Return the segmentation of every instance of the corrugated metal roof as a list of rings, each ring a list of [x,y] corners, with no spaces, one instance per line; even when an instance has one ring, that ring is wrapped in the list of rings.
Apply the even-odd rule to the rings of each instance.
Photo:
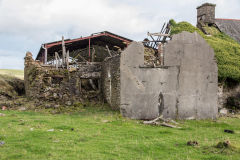
[[[222,32],[223,32],[231,37],[240,43],[240,20],[234,19],[215,19],[215,23],[220,30]]]
[[[66,46],[68,50],[72,51],[72,50],[81,48],[81,47],[83,48],[89,45],[89,39],[91,39],[91,44],[94,44],[94,41],[101,41],[109,46],[109,48],[110,48],[115,45],[120,47],[122,49],[126,47],[127,45],[128,44],[132,42],[132,40],[118,35],[107,31],[102,31],[104,32],[95,33],[90,36],[86,37],[83,37],[75,39],[70,39],[64,40]],[[44,52],[43,46],[48,49],[48,55],[53,55],[60,50],[61,50],[61,47],[62,41],[56,41],[54,42],[46,43],[42,45],[36,58],[36,60],[39,60],[44,61],[42,60]]]

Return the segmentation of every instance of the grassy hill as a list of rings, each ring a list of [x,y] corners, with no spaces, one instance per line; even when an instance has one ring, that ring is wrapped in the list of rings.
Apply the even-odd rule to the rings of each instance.
[[[171,34],[175,34],[179,33],[183,31],[187,31],[192,33],[196,31],[197,32],[203,37],[214,50],[215,52],[215,56],[218,64],[219,80],[220,82],[224,82],[228,80],[232,80],[235,81],[240,82],[240,44],[228,36],[223,33],[219,32],[215,27],[205,27],[205,29],[213,36],[208,36],[206,35],[200,30],[189,23],[187,22],[183,22],[177,23],[173,20],[170,20],[171,26]]]
[[[24,79],[24,71],[23,70],[19,70],[5,69],[0,69],[0,75],[6,75],[19,78],[20,79]]]

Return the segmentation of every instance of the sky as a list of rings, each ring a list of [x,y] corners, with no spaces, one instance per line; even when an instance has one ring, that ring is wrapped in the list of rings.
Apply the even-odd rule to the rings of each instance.
[[[196,25],[196,7],[206,2],[217,4],[216,11],[216,18],[225,18],[240,19],[239,11],[240,9],[240,0],[185,0],[134,0],[0,0],[0,69],[24,69],[24,57],[27,51],[32,52],[34,58],[35,58],[40,48],[41,44],[58,40],[63,36],[71,39],[83,36],[88,36],[93,33],[104,31],[109,31],[122,36],[138,41],[140,41],[147,37],[147,32],[159,32],[163,24],[173,18],[176,22],[185,21],[192,23],[190,24]]]

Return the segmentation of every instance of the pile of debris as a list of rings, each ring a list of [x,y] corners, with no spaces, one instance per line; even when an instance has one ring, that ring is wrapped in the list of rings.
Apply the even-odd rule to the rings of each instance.
[[[157,51],[155,49],[148,47],[144,47],[144,64],[147,66],[154,66],[157,62],[157,55],[156,57]]]

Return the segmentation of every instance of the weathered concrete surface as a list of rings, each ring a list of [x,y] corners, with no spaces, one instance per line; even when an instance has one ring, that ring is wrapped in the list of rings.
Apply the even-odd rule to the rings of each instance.
[[[164,67],[160,68],[155,68],[139,67],[144,65],[144,46],[140,43],[134,42],[121,54],[120,65],[120,80],[121,84],[120,95],[120,110],[123,115],[135,119],[153,119],[162,114],[166,118],[179,119],[194,118],[199,119],[216,118],[217,114],[217,65],[215,60],[213,51],[200,35],[193,33],[184,32],[174,36],[172,40],[165,46],[164,51]]]
[[[151,119],[155,118],[160,115],[163,111],[167,114],[174,114],[175,110],[175,107],[173,108],[164,109],[164,103],[174,106],[176,105],[176,78],[175,78],[178,73],[177,67],[161,68],[141,68],[144,64],[144,46],[140,43],[134,42],[121,54],[120,67],[120,76],[121,88],[120,92],[121,98],[121,102],[120,109],[123,116],[129,117],[135,119]],[[164,101],[162,98],[162,94],[166,95]]]
[[[182,32],[181,34],[175,35],[171,41],[166,45],[165,50],[165,59],[164,64],[168,66],[172,66],[179,65],[178,85],[177,92],[178,96],[177,109],[178,109],[177,118],[182,119],[193,117],[199,119],[212,118],[216,118],[217,114],[217,107],[218,75],[218,70],[216,61],[214,57],[214,51],[200,35],[195,32],[195,33]],[[175,59],[178,62],[174,62]]]

